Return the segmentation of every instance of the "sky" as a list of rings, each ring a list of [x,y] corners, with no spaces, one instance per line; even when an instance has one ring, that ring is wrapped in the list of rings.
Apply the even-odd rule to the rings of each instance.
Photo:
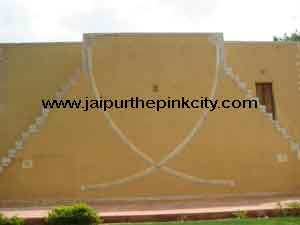
[[[223,32],[225,40],[256,41],[271,41],[274,35],[281,36],[286,32],[290,33],[300,28],[300,0],[286,0],[282,1],[276,0],[0,0],[0,42],[35,42],[70,41],[82,41],[82,33],[104,33],[129,32]]]

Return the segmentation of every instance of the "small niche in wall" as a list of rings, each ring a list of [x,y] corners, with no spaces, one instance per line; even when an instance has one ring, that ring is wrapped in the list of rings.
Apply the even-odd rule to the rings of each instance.
[[[265,75],[266,72],[265,69],[261,69],[260,72],[262,75]]]
[[[159,90],[159,88],[157,84],[153,84],[152,89],[153,92],[158,92]]]

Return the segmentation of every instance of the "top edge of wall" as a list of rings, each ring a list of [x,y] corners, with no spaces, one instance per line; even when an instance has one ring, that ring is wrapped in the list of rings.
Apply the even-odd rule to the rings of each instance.
[[[59,45],[78,44],[82,44],[85,38],[100,37],[146,37],[173,36],[196,36],[194,37],[201,36],[216,35],[222,37],[223,39],[223,33],[219,32],[213,33],[189,32],[160,32],[140,33],[136,32],[138,33],[84,33],[83,36],[83,41],[73,41],[51,42],[0,42],[0,47],[5,46],[27,46],[34,45],[32,46],[41,45]],[[278,42],[272,41],[228,41],[224,40],[225,45],[226,44],[239,45],[237,44],[252,45],[260,44],[269,45],[295,45],[300,44],[300,42],[292,41],[283,42],[279,41]]]
[[[84,33],[83,35],[84,39],[86,37],[150,37],[173,36],[204,36],[215,35],[223,37],[223,33],[219,32],[213,33],[204,33],[198,32],[200,33],[194,32],[152,32],[146,33],[148,32],[142,33],[144,32],[140,33],[136,32],[138,33]]]
[[[0,42],[0,47],[6,47],[23,46],[39,46],[39,45],[43,46],[47,45],[49,46],[56,45],[60,45],[77,44],[82,44],[82,42],[80,41],[76,42],[10,42],[4,43],[6,42]]]
[[[225,44],[234,44],[232,45],[237,44],[237,45],[240,44],[253,45],[262,44],[267,45],[265,44],[270,45],[295,45],[299,44],[299,42],[293,41],[288,41],[284,42],[278,41],[224,41]]]

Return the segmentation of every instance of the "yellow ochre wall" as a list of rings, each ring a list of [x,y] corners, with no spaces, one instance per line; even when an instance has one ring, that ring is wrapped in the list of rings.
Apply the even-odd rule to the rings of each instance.
[[[204,183],[198,183],[172,175],[160,170],[124,184],[86,189],[86,185],[106,183],[135,174],[151,166],[131,150],[113,130],[109,121],[102,112],[94,110],[88,111],[66,109],[51,111],[37,133],[32,134],[14,160],[0,175],[0,200],[25,201],[76,199],[113,199],[143,197],[164,197],[222,195],[239,195],[253,193],[295,193],[300,191],[300,162],[296,154],[290,150],[288,141],[283,138],[259,109],[219,109],[208,113],[202,127],[185,147],[183,151],[165,164],[187,175],[204,179]],[[95,78],[95,83],[102,96],[119,99],[134,96],[148,98],[185,97],[198,98],[210,95],[215,75],[221,75],[215,99],[245,99],[245,95],[223,71],[222,56],[220,65],[216,67],[216,48],[209,34],[155,34],[93,35],[86,35],[83,43],[0,44],[0,104],[0,136],[0,156],[4,156],[21,134],[32,123],[42,110],[41,99],[51,98],[64,83],[83,66],[78,83],[67,92],[63,99],[94,97],[90,81],[91,73]],[[297,88],[298,78],[296,64],[296,56],[298,49],[296,43],[250,42],[225,42],[225,63],[246,82],[248,88],[255,90],[255,82],[272,82],[278,119],[296,141],[300,142],[300,92]],[[157,112],[150,110],[122,110],[110,111],[111,118],[133,143],[157,163],[180,143],[203,115],[204,110],[164,110]],[[27,169],[21,168],[23,160],[32,160],[34,167]],[[289,160],[284,163],[277,162],[277,154],[286,154]],[[234,181],[235,186],[213,183],[214,180]],[[153,92],[153,85],[158,85],[158,92]]]

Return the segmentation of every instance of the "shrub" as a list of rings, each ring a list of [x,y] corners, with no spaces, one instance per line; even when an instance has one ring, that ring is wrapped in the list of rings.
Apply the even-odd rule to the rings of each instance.
[[[288,208],[295,209],[300,209],[300,202],[291,202],[287,203]]]
[[[279,209],[280,215],[283,216],[300,216],[300,203],[299,201],[297,202],[291,202],[283,204],[284,203],[279,203],[277,204]]]
[[[77,204],[70,206],[65,206],[57,207],[51,210],[48,214],[46,221],[49,225],[96,225],[100,223],[101,222],[100,218],[95,210],[85,204],[79,203],[81,204]]]
[[[234,212],[233,215],[235,218],[240,219],[244,219],[248,218],[247,212],[245,211],[237,211],[239,212]]]
[[[1,213],[0,215],[0,225],[24,225],[24,220],[20,218],[15,216],[10,218],[8,218],[4,216]]]
[[[291,203],[287,203],[287,206],[289,210],[290,215],[293,216],[300,216],[300,202],[289,202]]]

